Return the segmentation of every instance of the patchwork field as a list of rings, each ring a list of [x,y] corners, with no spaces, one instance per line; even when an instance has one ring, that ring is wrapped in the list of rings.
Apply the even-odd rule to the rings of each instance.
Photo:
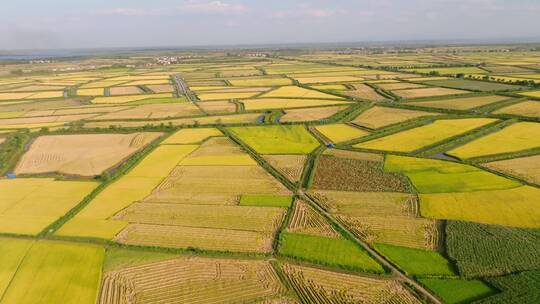
[[[319,146],[319,142],[308,132],[306,128],[302,126],[295,125],[293,126],[276,126],[254,127],[233,127],[228,129],[237,137],[248,145],[258,153],[265,154],[305,154],[309,153]]]
[[[467,110],[487,105],[509,99],[509,97],[492,95],[493,96],[482,96],[476,97],[458,98],[437,100],[433,101],[411,102],[406,104],[423,107],[459,110]]]
[[[493,114],[502,114],[515,115],[535,118],[536,117],[540,117],[540,102],[534,101],[528,101],[522,102],[505,107],[499,109],[493,112]]]
[[[360,126],[366,127],[372,129],[376,129],[399,123],[405,122],[416,118],[432,116],[437,114],[434,113],[396,108],[382,107],[375,106],[363,112],[353,120],[351,122]]]
[[[401,98],[409,99],[414,98],[432,97],[450,95],[455,95],[464,94],[468,93],[468,91],[453,89],[433,87],[431,88],[421,88],[415,89],[395,90],[391,92]]]
[[[66,174],[84,176],[89,176],[100,175],[102,172],[115,166],[159,137],[162,133],[151,133],[116,134],[91,134],[69,135],[42,136],[37,138],[31,145],[29,149],[21,158],[14,171],[16,174],[34,174],[55,172]]]

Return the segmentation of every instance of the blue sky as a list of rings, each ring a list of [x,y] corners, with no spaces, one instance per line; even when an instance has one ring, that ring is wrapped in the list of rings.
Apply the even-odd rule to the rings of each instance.
[[[276,43],[337,42],[444,39],[482,39],[540,37],[540,0],[319,0],[309,1],[275,0],[130,0],[16,0],[2,3],[0,11],[0,49],[118,47],[151,46],[179,46]]]

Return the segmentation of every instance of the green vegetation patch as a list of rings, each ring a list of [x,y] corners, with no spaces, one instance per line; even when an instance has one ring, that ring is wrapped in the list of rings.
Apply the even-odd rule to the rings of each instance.
[[[496,291],[482,281],[476,280],[443,279],[419,279],[420,282],[431,290],[446,303],[448,304],[469,303],[476,300],[484,298],[495,293]]]
[[[530,271],[502,277],[486,278],[487,282],[499,289],[504,291],[476,303],[481,304],[535,304],[540,303],[540,271]]]
[[[493,276],[540,268],[540,229],[515,228],[495,225],[486,225],[467,222],[449,221],[446,227],[446,245],[449,256],[457,262],[457,266],[461,275],[469,277]]]
[[[177,257],[177,255],[171,253],[167,253],[146,251],[131,250],[119,248],[110,248],[106,251],[105,258],[103,264],[103,271],[106,272],[122,268],[153,262],[170,259]]]
[[[377,273],[383,273],[384,269],[364,250],[356,244],[349,240],[292,233],[281,233],[279,253],[286,256],[333,267]]]
[[[293,197],[289,196],[265,195],[242,195],[240,199],[239,206],[247,206],[270,207],[283,207],[287,208],[291,205],[293,201]]]
[[[385,159],[385,170],[392,172],[398,172],[406,174],[410,179],[417,190],[421,193],[436,193],[459,192],[515,188],[521,185],[520,183],[482,170],[472,166],[451,162],[438,160],[389,155]]]
[[[374,244],[374,248],[391,261],[396,264],[409,275],[416,276],[428,275],[445,276],[455,276],[451,263],[445,258],[437,252],[419,249],[383,244]]]
[[[228,128],[231,132],[252,148],[258,153],[263,154],[307,154],[311,152],[321,144],[306,130],[305,126],[295,125],[289,125],[287,126],[265,126],[243,127],[236,127]]]
[[[514,85],[504,84],[493,82],[477,81],[473,80],[461,79],[452,79],[448,80],[440,80],[424,82],[431,85],[447,87],[458,89],[462,89],[478,91],[486,92],[493,91],[504,91],[519,90],[524,87]]]

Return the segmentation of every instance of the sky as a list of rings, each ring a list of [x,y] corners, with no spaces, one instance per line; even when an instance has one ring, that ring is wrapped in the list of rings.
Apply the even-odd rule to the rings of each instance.
[[[387,41],[430,40],[456,40],[536,38],[540,37],[540,0],[315,0],[305,1],[283,0],[45,0],[3,0],[0,6],[0,50],[23,49],[92,48],[127,47],[172,47],[251,44]]]

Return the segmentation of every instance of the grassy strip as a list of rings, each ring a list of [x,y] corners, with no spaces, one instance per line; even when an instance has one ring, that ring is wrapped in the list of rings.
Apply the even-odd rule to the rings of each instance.
[[[5,142],[0,145],[0,175],[4,175],[10,170],[14,168],[17,162],[20,157],[24,152],[26,146],[32,137],[27,131],[21,131],[12,134],[8,134],[6,138]]]

